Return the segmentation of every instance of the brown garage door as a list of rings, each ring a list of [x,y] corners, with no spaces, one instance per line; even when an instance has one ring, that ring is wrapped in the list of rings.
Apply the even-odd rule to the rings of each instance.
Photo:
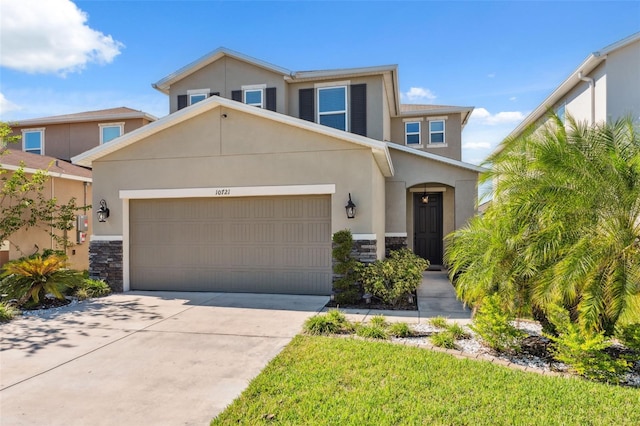
[[[331,289],[331,214],[330,195],[234,198],[206,198],[130,200],[130,274],[131,288],[141,290],[217,291],[299,294],[329,294]]]

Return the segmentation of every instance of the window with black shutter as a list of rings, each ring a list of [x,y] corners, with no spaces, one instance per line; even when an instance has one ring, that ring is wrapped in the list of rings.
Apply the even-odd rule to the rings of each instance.
[[[350,103],[350,131],[355,134],[366,136],[367,128],[367,117],[366,110],[367,106],[366,101],[366,84],[350,85],[350,94],[351,98]]]
[[[305,120],[315,122],[314,99],[314,91],[313,87],[308,89],[299,89],[299,118]]]
[[[231,99],[235,101],[242,102],[243,100],[243,94],[242,90],[235,90],[231,92]]]
[[[178,106],[177,104],[177,109],[179,110],[184,108],[188,106],[188,96],[186,95],[178,95],[177,98]]]
[[[274,111],[276,111],[276,89],[277,88],[274,87],[270,88],[266,88],[266,103],[265,105],[267,110]]]

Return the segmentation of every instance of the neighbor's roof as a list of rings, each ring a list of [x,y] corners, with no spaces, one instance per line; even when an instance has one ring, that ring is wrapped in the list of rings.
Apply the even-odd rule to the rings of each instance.
[[[487,169],[479,166],[461,161],[438,155],[428,152],[412,148],[392,142],[387,142],[388,147],[414,155],[420,157],[450,165],[479,173],[487,171]]]
[[[93,148],[72,158],[72,163],[91,168],[92,162],[177,124],[181,123],[220,106],[239,111],[306,130],[370,148],[378,165],[385,176],[393,176],[394,173],[390,155],[386,143],[351,133],[286,115],[242,103],[217,96],[213,96],[162,118],[155,122],[130,132],[109,142]]]
[[[400,116],[407,117],[417,115],[423,115],[430,114],[428,115],[441,114],[449,114],[460,113],[462,116],[462,128],[466,125],[475,107],[469,106],[451,106],[443,105],[421,104],[400,104]]]
[[[72,180],[88,182],[92,182],[92,171],[75,165],[68,162],[51,157],[32,153],[25,152],[15,149],[5,149],[0,152],[0,167],[9,170],[17,170],[21,165],[27,173],[34,173],[38,170],[46,170],[49,176]]]
[[[131,119],[142,118],[152,121],[156,121],[157,117],[141,111],[125,107],[118,107],[116,108],[106,109],[69,114],[36,118],[20,120],[16,120],[13,127],[20,127],[38,125],[54,124],[78,122],[109,120]]]
[[[568,92],[580,82],[580,74],[587,75],[597,67],[601,63],[606,60],[608,54],[634,43],[640,41],[640,31],[617,42],[609,45],[598,51],[591,53],[555,90],[532,112],[508,135],[508,138],[516,137],[528,127],[546,114],[550,108],[563,98]]]

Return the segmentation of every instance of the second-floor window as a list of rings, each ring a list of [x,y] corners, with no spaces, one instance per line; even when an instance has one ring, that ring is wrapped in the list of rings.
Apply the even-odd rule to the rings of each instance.
[[[244,100],[243,100],[245,104],[262,108],[264,107],[263,99],[264,91],[261,87],[258,89],[248,89],[244,90],[243,95]]]
[[[429,144],[445,144],[445,120],[433,120],[429,122]]]
[[[322,87],[317,90],[318,117],[317,122],[321,124],[341,130],[347,130],[347,86],[339,86],[337,87]]]
[[[421,143],[420,132],[420,124],[419,120],[414,122],[405,122],[405,145],[418,145]]]
[[[38,154],[43,154],[44,138],[44,129],[42,128],[40,129],[26,129],[22,131],[23,151]]]
[[[109,142],[114,139],[121,136],[124,132],[124,123],[107,123],[103,124],[99,124],[100,132],[100,143],[103,144]]]

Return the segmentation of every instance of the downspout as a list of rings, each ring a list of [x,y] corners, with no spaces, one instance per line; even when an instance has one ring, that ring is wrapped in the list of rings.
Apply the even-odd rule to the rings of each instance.
[[[578,74],[578,78],[581,80],[589,83],[591,94],[591,126],[595,126],[595,80],[592,78],[588,77],[584,77],[582,72],[581,70]]]

